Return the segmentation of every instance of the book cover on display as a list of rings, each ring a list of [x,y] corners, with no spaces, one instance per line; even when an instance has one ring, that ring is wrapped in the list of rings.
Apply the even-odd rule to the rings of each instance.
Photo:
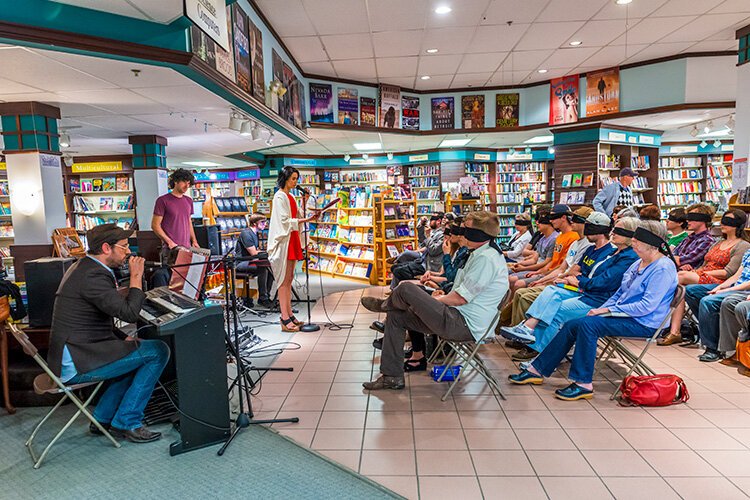
[[[212,68],[216,69],[216,46],[215,42],[196,26],[192,24],[191,29],[191,42],[193,53],[197,56]]]
[[[273,80],[277,80],[283,84],[284,76],[283,71],[284,73],[284,65],[283,61],[280,56],[275,49],[272,49],[272,70]],[[287,97],[286,94],[283,96],[278,96],[278,109],[275,110],[280,116],[284,117],[283,111],[284,107],[284,102]]]
[[[360,99],[360,125],[376,126],[376,98],[362,97]]]
[[[304,99],[304,88],[301,82],[297,78],[295,74],[291,83],[292,95],[292,111],[293,125],[302,130],[305,121],[304,112],[304,107],[303,103]]]
[[[594,116],[619,112],[619,68],[612,68],[605,70],[587,73],[586,80],[586,116]]]
[[[249,45],[251,58],[252,78],[252,93],[254,97],[265,103],[265,83],[263,61],[263,49],[262,34],[259,28],[248,19]]]
[[[464,129],[475,129],[484,128],[485,110],[484,96],[480,95],[469,95],[467,96],[462,96],[462,124]]]
[[[379,87],[379,126],[387,128],[400,128],[399,118],[401,103],[401,98],[400,87],[392,85],[380,84]]]
[[[419,130],[420,123],[419,122],[419,108],[420,98],[413,96],[402,96],[402,128],[408,130]]]
[[[338,122],[342,124],[351,125],[357,125],[358,121],[359,109],[358,90],[349,88],[338,88]]]
[[[233,44],[230,44],[230,50],[226,50],[219,45],[216,45],[215,50],[215,55],[216,69],[231,81],[235,83],[235,72],[233,50]],[[227,15],[227,27],[228,33],[232,33],[231,7],[226,7]]]
[[[510,128],[519,126],[520,93],[510,93],[508,94],[496,94],[496,127],[501,128]]]
[[[549,125],[555,125],[574,123],[578,121],[579,91],[579,75],[572,75],[550,80],[550,106]]]
[[[331,84],[309,83],[310,97],[310,122],[320,122],[333,123],[333,113],[332,88]]]
[[[441,97],[439,98],[431,98],[432,130],[445,129],[455,129],[454,112],[454,97]]]
[[[234,53],[236,77],[236,82],[239,87],[250,93],[251,83],[249,41],[247,36],[248,26],[248,17],[238,4],[234,4],[233,7],[234,14],[233,18],[234,48]]]
[[[296,79],[292,69],[285,61],[283,64],[283,75],[282,84],[288,90],[283,99],[284,103],[282,117],[290,124],[294,125],[294,109],[295,103],[294,103],[297,93],[294,87],[294,83]]]

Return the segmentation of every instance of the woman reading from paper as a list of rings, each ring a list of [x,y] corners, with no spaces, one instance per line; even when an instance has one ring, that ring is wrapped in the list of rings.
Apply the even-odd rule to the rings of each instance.
[[[304,223],[317,219],[318,211],[306,218],[298,218],[300,210],[295,199],[289,192],[297,186],[299,175],[299,170],[286,165],[279,173],[277,179],[278,190],[274,195],[269,229],[267,249],[273,275],[275,279],[271,294],[278,289],[278,297],[281,313],[281,325],[282,331],[289,332],[299,331],[299,325],[304,323],[296,319],[292,313],[291,300],[294,271],[297,261],[303,260],[304,256],[300,238],[300,231],[304,229]]]

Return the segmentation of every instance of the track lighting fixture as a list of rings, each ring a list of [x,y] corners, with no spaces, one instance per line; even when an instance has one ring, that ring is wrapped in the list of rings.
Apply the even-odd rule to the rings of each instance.
[[[240,135],[245,136],[250,136],[252,133],[253,122],[249,120],[247,120],[242,123],[240,131]]]
[[[59,137],[59,146],[62,148],[66,148],[70,147],[71,144],[70,137],[67,133],[61,133]]]
[[[273,145],[274,139],[274,132],[272,131],[271,130],[268,138],[265,142],[266,145],[270,147],[271,146]]]
[[[237,112],[233,111],[230,116],[230,119],[228,127],[231,130],[239,132],[243,124],[243,120],[241,116]]]
[[[344,160],[345,162],[349,162],[351,158],[352,157],[348,154],[345,154],[344,156]]]
[[[697,125],[694,125],[690,132],[690,134],[692,137],[696,137],[699,133],[699,131],[697,127]]]
[[[261,128],[257,122],[254,122],[253,126],[251,130],[251,136],[253,141],[258,140],[261,136]]]

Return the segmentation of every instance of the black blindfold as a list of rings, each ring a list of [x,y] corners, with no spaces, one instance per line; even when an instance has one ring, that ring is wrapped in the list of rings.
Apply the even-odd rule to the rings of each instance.
[[[634,236],[635,232],[621,227],[616,227],[611,231],[615,234],[625,237],[631,238]]]
[[[711,215],[695,212],[691,212],[687,214],[686,219],[688,221],[692,221],[703,222],[707,224],[711,223],[712,219]]]
[[[745,226],[745,222],[738,218],[725,215],[721,219],[721,225],[728,226],[738,228]]]
[[[478,229],[469,227],[464,227],[464,236],[467,240],[472,242],[479,243],[485,242],[491,240],[493,237]]]
[[[588,223],[585,223],[584,228],[584,235],[587,236],[592,235],[607,234],[611,231],[609,226],[605,226]]]

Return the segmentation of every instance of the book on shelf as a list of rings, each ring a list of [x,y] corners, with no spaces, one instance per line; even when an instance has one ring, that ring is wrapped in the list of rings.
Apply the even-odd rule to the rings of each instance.
[[[83,192],[92,192],[94,191],[93,186],[92,179],[81,179],[80,182],[80,191]]]
[[[12,225],[9,221],[5,223],[0,223],[0,237],[14,237],[14,230]]]
[[[650,167],[650,156],[635,156],[630,158],[630,167],[635,170],[648,170]]]
[[[10,202],[5,201],[0,203],[0,215],[11,215],[11,207]]]
[[[574,173],[576,174],[572,174],[572,178],[571,183],[572,187],[581,187],[583,178],[583,174],[581,173]]]
[[[108,176],[106,177],[102,177],[102,191],[112,191],[116,190],[116,178],[113,176]]]
[[[91,180],[92,190],[95,192],[102,191],[103,189],[103,179],[101,178],[95,178]]]
[[[659,158],[659,166],[663,168],[679,168],[702,167],[702,157],[698,156],[692,156],[690,157],[663,157]]]
[[[129,176],[123,175],[118,175],[115,179],[116,190],[123,191],[132,190],[131,179]]]
[[[561,188],[567,188],[571,186],[572,178],[572,174],[565,174],[563,177],[562,184]]]
[[[102,211],[110,211],[114,210],[114,199],[111,197],[100,197],[99,200],[99,210]]]
[[[599,169],[615,169],[619,170],[621,167],[621,160],[620,155],[612,155],[614,154],[605,155],[603,154],[598,156],[598,163]]]
[[[594,174],[592,173],[586,173],[583,178],[582,185],[584,187],[591,187],[593,186],[593,182]]]

